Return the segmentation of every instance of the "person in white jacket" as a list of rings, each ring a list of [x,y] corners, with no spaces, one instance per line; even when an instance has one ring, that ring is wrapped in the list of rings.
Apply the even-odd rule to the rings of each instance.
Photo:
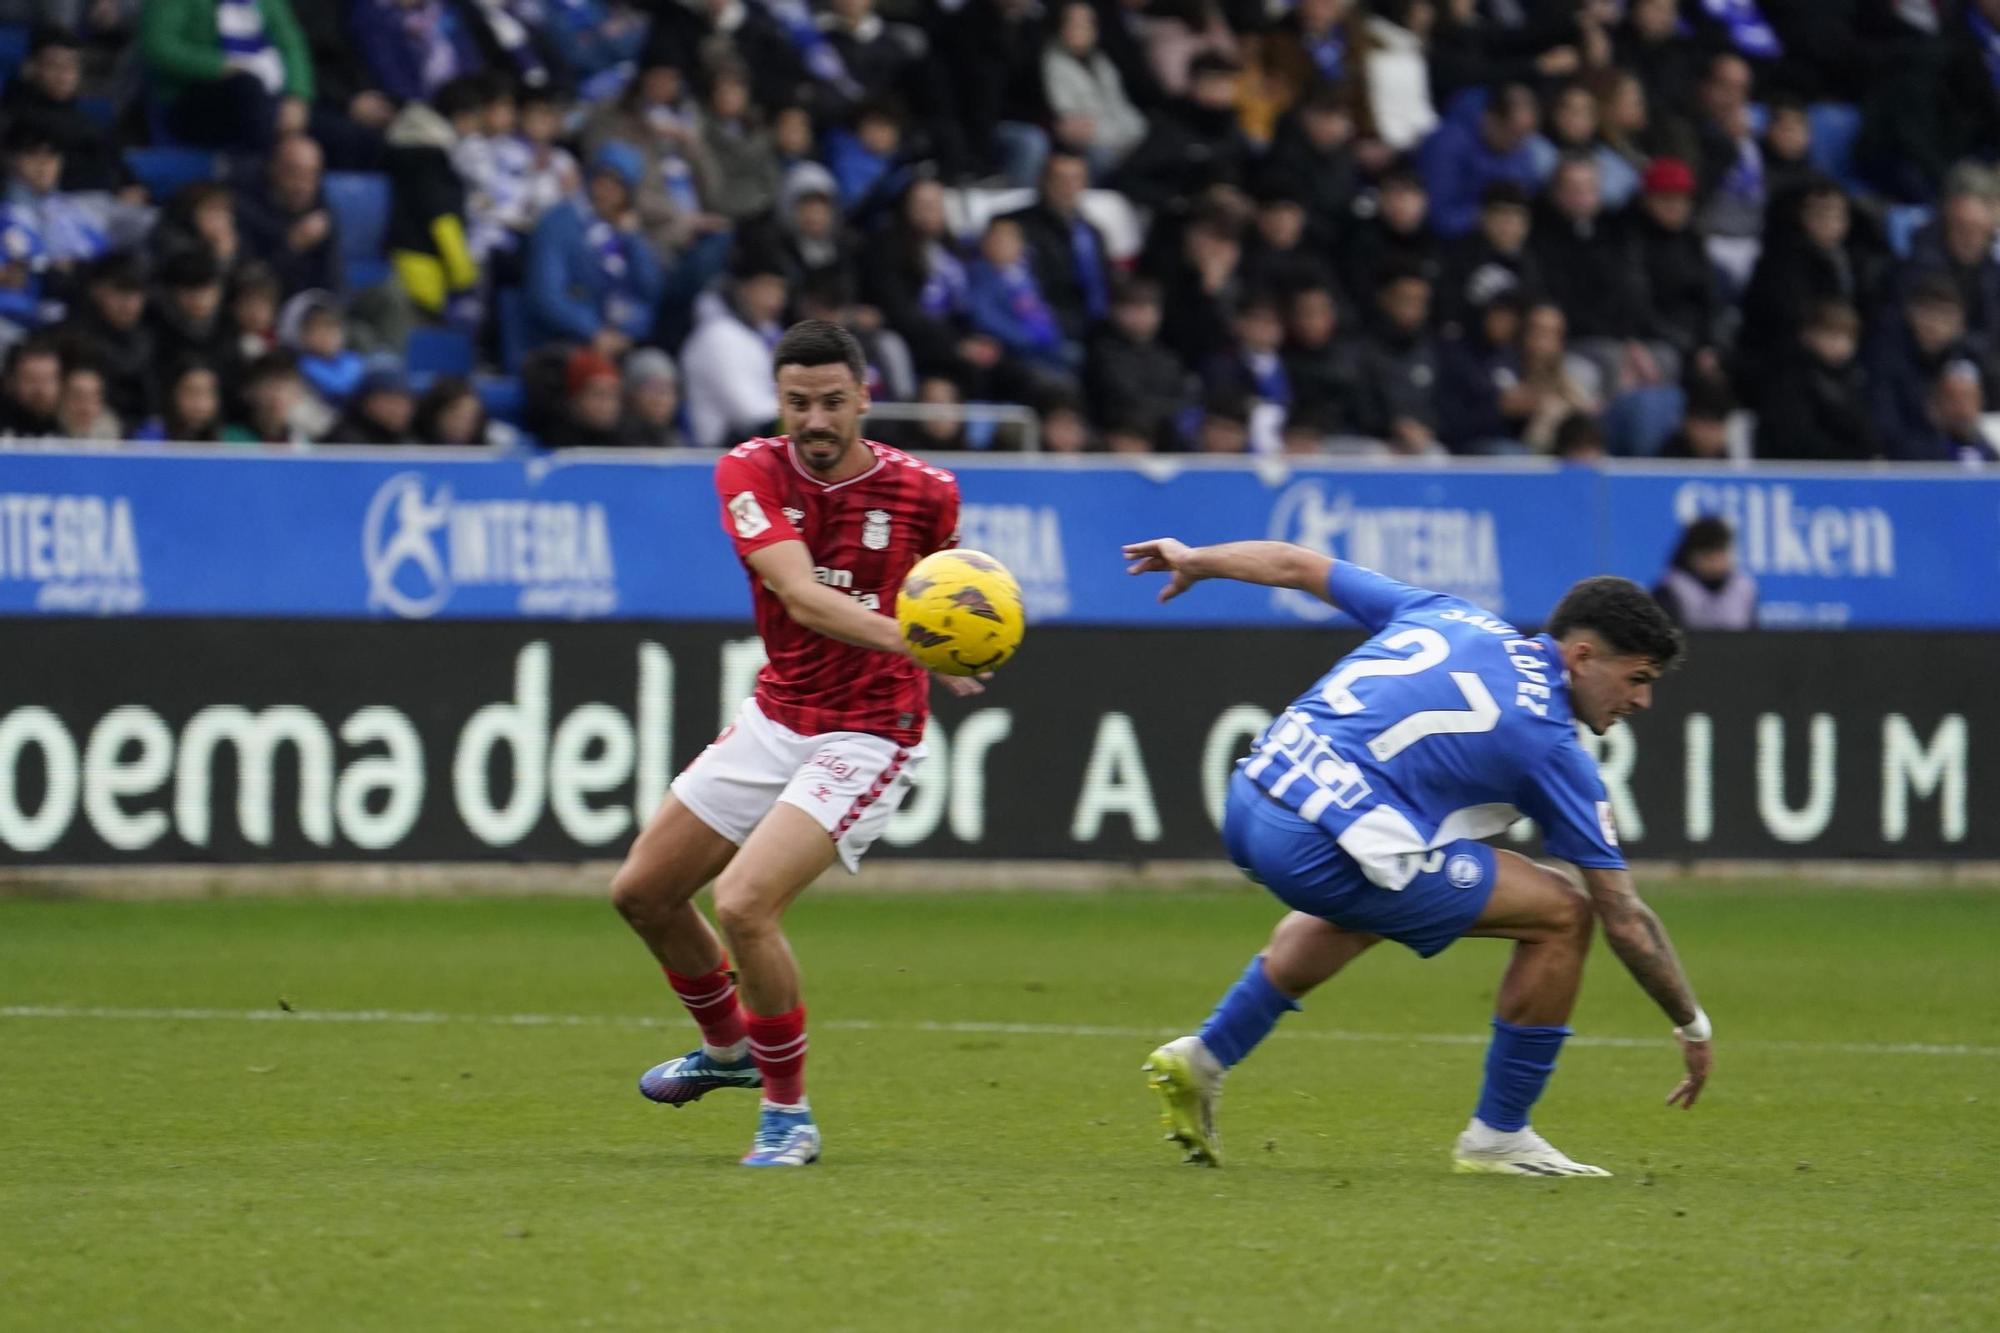
[[[787,285],[776,262],[751,254],[738,263],[733,279],[721,288],[704,293],[696,302],[696,326],[682,350],[681,367],[691,437],[697,448],[730,448],[748,435],[765,430],[779,414],[771,368],[772,349],[783,330],[782,322],[788,299]]]
[[[1127,95],[1115,65],[1099,48],[1096,12],[1086,0],[1073,0],[1062,7],[1055,38],[1044,51],[1042,62],[1044,91],[1053,115],[1056,141],[1088,158],[1094,175],[1101,177],[1117,165],[1146,134],[1146,120]]]
[[[1436,13],[1432,0],[1381,0],[1367,24],[1368,47],[1363,66],[1369,106],[1377,138],[1396,152],[1410,151],[1436,128],[1439,122],[1429,84],[1426,47]]]

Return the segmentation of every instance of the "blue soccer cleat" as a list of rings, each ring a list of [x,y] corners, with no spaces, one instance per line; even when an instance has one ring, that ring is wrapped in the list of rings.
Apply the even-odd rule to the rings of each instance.
[[[690,1054],[667,1061],[645,1072],[639,1080],[639,1092],[652,1101],[675,1106],[695,1101],[718,1088],[761,1089],[762,1078],[753,1060],[747,1056],[736,1062],[719,1061],[700,1048]]]
[[[767,1103],[763,1106],[758,1129],[751,1150],[741,1159],[742,1165],[754,1167],[796,1167],[810,1164],[819,1158],[821,1145],[820,1135],[808,1108],[778,1108]]]

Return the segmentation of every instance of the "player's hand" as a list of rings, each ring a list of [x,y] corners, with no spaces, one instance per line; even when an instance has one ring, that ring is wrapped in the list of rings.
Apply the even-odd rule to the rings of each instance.
[[[983,694],[986,688],[985,682],[991,681],[993,672],[983,672],[971,677],[956,676],[933,672],[933,678],[939,683],[953,696],[959,698],[968,698]]]
[[[1126,545],[1122,550],[1130,563],[1127,574],[1136,575],[1159,572],[1171,573],[1173,577],[1158,595],[1159,602],[1169,601],[1201,580],[1191,569],[1193,550],[1175,538],[1162,538]]]
[[[1683,1110],[1692,1108],[1704,1087],[1712,1067],[1713,1041],[1690,1042],[1677,1031],[1675,1035],[1682,1049],[1686,1067],[1686,1075],[1665,1100],[1669,1106],[1679,1105]]]

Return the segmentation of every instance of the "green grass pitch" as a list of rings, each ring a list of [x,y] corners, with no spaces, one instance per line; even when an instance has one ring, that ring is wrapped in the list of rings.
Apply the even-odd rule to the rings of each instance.
[[[1716,1080],[1692,1114],[1662,1107],[1678,1066],[1664,1023],[1602,947],[1592,961],[1572,1043],[1535,1121],[1564,1150],[1616,1172],[1613,1181],[1532,1181],[1451,1176],[1446,1153],[1475,1096],[1485,1024],[1505,945],[1469,940],[1430,963],[1381,947],[1320,993],[1232,1078],[1224,1104],[1225,1170],[1183,1168],[1164,1142],[1138,1066],[1156,1039],[1194,1024],[1262,940],[1275,911],[1257,891],[808,896],[793,917],[814,1022],[809,1084],[828,1143],[824,1162],[804,1172],[743,1172],[754,1099],[724,1093],[679,1111],[644,1103],[632,1086],[642,1068],[691,1044],[664,984],[605,904],[577,899],[238,899],[156,904],[0,901],[0,1321],[5,1329],[1309,1329],[1987,1329],[2000,1327],[2000,1041],[1999,892],[1714,886],[1654,891],[1719,1032]]]

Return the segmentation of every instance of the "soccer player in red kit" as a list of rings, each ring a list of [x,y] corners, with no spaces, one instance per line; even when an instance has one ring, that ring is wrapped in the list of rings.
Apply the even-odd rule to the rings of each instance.
[[[851,873],[903,798],[922,759],[930,678],[908,654],[893,614],[897,590],[915,562],[954,542],[960,497],[952,474],[859,436],[860,419],[869,406],[862,349],[847,331],[824,321],[804,321],[787,330],[773,353],[778,397],[790,435],[749,440],[722,457],[715,470],[724,528],[749,573],[757,626],[769,659],[736,719],[677,779],[612,881],[613,904],[656,957],[702,1033],[702,1047],[642,1075],[640,1090],[652,1100],[678,1105],[722,1087],[763,1088],[762,1116],[746,1165],[798,1167],[818,1158],[821,1142],[803,1088],[807,1022],[796,964],[780,923],[788,904],[838,858]],[[711,880],[720,938],[691,900]],[[978,693],[977,681],[940,677],[956,694]]]

